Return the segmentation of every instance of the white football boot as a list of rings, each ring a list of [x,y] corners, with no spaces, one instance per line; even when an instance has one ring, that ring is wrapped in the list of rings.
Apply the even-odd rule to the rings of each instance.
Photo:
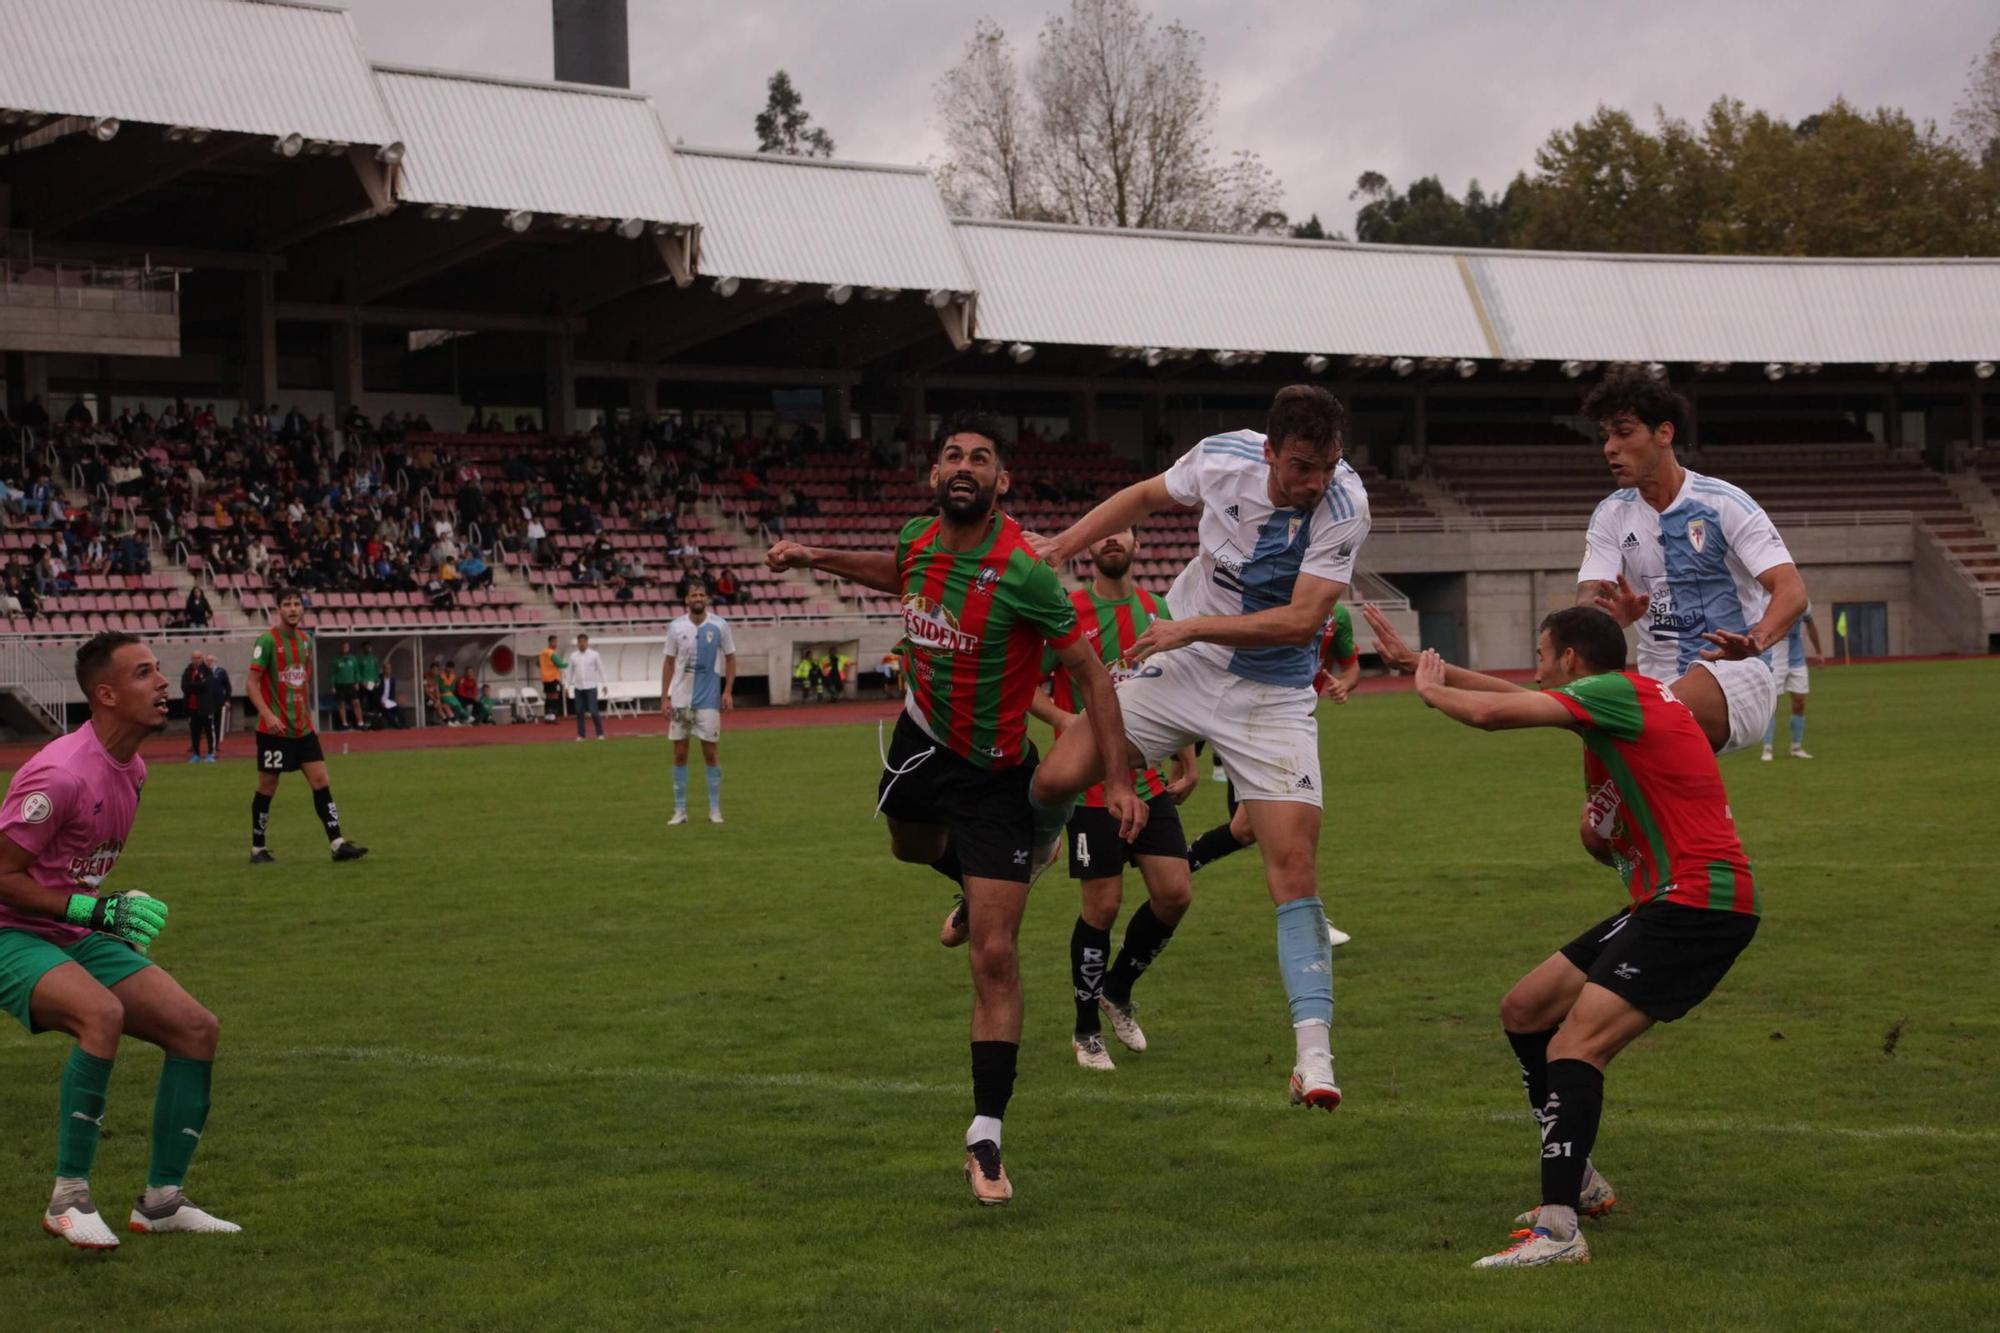
[[[1110,1021],[1113,1031],[1120,1043],[1133,1052],[1144,1052],[1147,1048],[1147,1039],[1136,1019],[1136,1005],[1130,1003],[1120,1006],[1101,994],[1098,999],[1099,1010]]]
[[[216,1217],[194,1206],[177,1187],[163,1198],[157,1206],[147,1207],[144,1195],[139,1198],[130,1216],[129,1230],[142,1234],[184,1233],[197,1234],[217,1234],[236,1233],[242,1230],[239,1225]]]
[[[1341,1102],[1342,1094],[1336,1083],[1332,1059],[1329,1054],[1314,1052],[1309,1054],[1296,1065],[1290,1078],[1289,1095],[1291,1103],[1329,1111],[1335,1110]]]
[[[1101,1033],[1095,1033],[1082,1037],[1072,1037],[1072,1047],[1079,1067],[1099,1072],[1114,1072],[1116,1067],[1107,1050]]]
[[[1580,1229],[1569,1239],[1559,1240],[1537,1227],[1513,1232],[1514,1243],[1503,1250],[1475,1261],[1472,1267],[1479,1269],[1546,1266],[1557,1264],[1586,1264],[1590,1262],[1590,1250]]]
[[[117,1249],[120,1242],[94,1205],[89,1194],[70,1194],[59,1200],[53,1200],[42,1218],[42,1226],[46,1232],[63,1240],[73,1247],[90,1251],[108,1251]]]
[[[1589,1165],[1587,1174],[1580,1196],[1577,1210],[1579,1217],[1600,1218],[1612,1211],[1618,1201],[1615,1191],[1606,1178],[1599,1173],[1593,1164]],[[1537,1222],[1540,1210],[1539,1205],[1517,1216],[1515,1222],[1517,1227],[1532,1228]]]
[[[676,809],[668,822],[669,826],[678,826],[687,824],[689,822],[687,813],[685,809]]]

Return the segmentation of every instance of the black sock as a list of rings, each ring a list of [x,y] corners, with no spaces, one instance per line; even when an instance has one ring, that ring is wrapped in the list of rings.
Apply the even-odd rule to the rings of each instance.
[[[337,809],[329,787],[313,790],[312,795],[317,815],[324,826],[330,843],[339,840],[342,836]]]
[[[260,792],[253,795],[252,816],[252,839],[253,849],[264,849],[266,845],[267,830],[272,798]]]
[[[1548,1099],[1542,1111],[1542,1203],[1576,1210],[1603,1109],[1603,1073],[1585,1061],[1560,1058],[1547,1064]]]
[[[1104,988],[1107,961],[1110,951],[1110,934],[1108,928],[1094,927],[1079,916],[1073,928],[1070,944],[1070,955],[1076,1014],[1075,1036],[1082,1037],[1097,1034],[1101,1029],[1097,1000]]]
[[[952,882],[954,886],[962,888],[963,880],[963,871],[955,844],[948,842],[946,849],[942,856],[930,864],[932,868]]]
[[[1242,849],[1242,845],[1236,839],[1228,823],[1223,823],[1200,835],[1191,846],[1189,852],[1190,870],[1197,870]]]
[[[1129,1004],[1133,987],[1139,977],[1157,958],[1171,940],[1175,929],[1164,924],[1155,916],[1150,903],[1142,904],[1129,920],[1120,951],[1105,981],[1104,992],[1109,1001],[1122,1007]]]
[[[1011,1041],[971,1041],[972,1071],[975,1115],[1003,1119],[1015,1082],[1019,1045]]]
[[[1552,1029],[1534,1033],[1519,1033],[1509,1030],[1505,1034],[1516,1055],[1527,1097],[1531,1110],[1538,1117],[1548,1098],[1547,1064],[1546,1055],[1548,1046],[1556,1031]]]

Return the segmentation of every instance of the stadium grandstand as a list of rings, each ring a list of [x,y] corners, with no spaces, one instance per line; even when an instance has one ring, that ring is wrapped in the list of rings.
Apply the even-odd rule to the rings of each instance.
[[[316,628],[370,641],[420,707],[419,662],[529,660],[548,633],[588,629],[614,665],[613,703],[657,695],[657,646],[691,579],[715,586],[737,631],[743,676],[785,703],[798,648],[834,643],[873,663],[900,635],[892,601],[836,581],[763,568],[770,536],[877,549],[927,500],[926,446],[951,411],[981,405],[1016,424],[1011,507],[1030,527],[1052,528],[1216,430],[1255,424],[1277,386],[1313,379],[1344,398],[1375,515],[1361,591],[1451,658],[1484,668],[1525,666],[1539,615],[1573,600],[1583,523],[1609,483],[1577,400],[1606,365],[1632,362],[1669,374],[1697,405],[1688,461],[1761,497],[1855,656],[1989,651],[2000,632],[2000,455],[1987,437],[2000,335],[2000,261],[1673,258],[1448,250],[1092,229],[954,218],[920,167],[752,155],[675,144],[673,107],[623,88],[372,64],[341,9],[258,0],[10,0],[0,18],[0,332],[7,409],[0,449],[2,723],[26,729],[76,703],[65,645],[106,625],[211,644],[238,677],[278,585],[306,588]],[[1192,517],[1149,527],[1138,572],[1159,590],[1191,552]]]

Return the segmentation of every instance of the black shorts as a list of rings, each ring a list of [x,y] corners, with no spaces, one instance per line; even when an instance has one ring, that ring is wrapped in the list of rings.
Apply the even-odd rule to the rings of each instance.
[[[1694,908],[1656,901],[1613,916],[1588,929],[1559,951],[1593,982],[1609,990],[1657,1021],[1670,1022],[1682,1017],[1710,995],[1757,932],[1759,917],[1734,912]]]
[[[336,700],[343,703],[355,700],[358,696],[359,685],[348,683],[335,685]]]
[[[304,763],[324,762],[324,754],[319,737],[315,731],[296,737],[289,737],[267,734],[259,730],[256,735],[257,749],[257,764],[259,772],[290,772],[299,770]]]
[[[1069,876],[1076,881],[1120,876],[1126,866],[1135,864],[1137,856],[1187,857],[1188,847],[1175,803],[1164,794],[1147,801],[1148,822],[1135,841],[1128,843],[1120,839],[1117,821],[1106,808],[1082,806],[1074,812],[1067,827],[1069,838]]]
[[[1028,884],[1033,827],[1027,792],[1038,759],[1031,744],[1023,762],[1002,770],[981,769],[936,743],[904,712],[895,728],[885,769],[877,786],[881,813],[894,820],[947,827],[965,876]]]

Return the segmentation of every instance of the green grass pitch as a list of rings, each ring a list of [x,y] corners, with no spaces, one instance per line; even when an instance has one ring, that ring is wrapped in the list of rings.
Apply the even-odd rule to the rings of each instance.
[[[871,812],[878,761],[873,727],[797,728],[726,735],[727,825],[671,828],[663,740],[334,756],[335,790],[349,830],[374,850],[360,865],[330,865],[301,779],[288,777],[273,818],[277,867],[246,865],[250,767],[156,765],[132,843],[112,883],[148,889],[174,909],[155,956],[223,1018],[214,1109],[189,1192],[247,1228],[241,1237],[133,1237],[108,1259],[77,1254],[41,1235],[63,1037],[0,1031],[0,1329],[973,1329],[1993,1328],[2000,1193],[2000,945],[1994,867],[2000,853],[2000,669],[1944,662],[1818,672],[1806,763],[1733,755],[1724,770],[1769,911],[1761,935],[1707,1006],[1644,1039],[1612,1066],[1597,1157],[1623,1202],[1592,1228],[1592,1267],[1474,1275],[1537,1192],[1535,1141],[1495,1007],[1515,977],[1619,902],[1618,884],[1575,846],[1580,745],[1559,733],[1480,735],[1426,712],[1412,695],[1373,695],[1320,711],[1331,810],[1320,864],[1333,919],[1356,938],[1336,955],[1336,1049],[1347,1104],[1331,1117],[1286,1107],[1291,1044],[1258,858],[1249,852],[1197,877],[1193,913],[1137,994],[1154,1048],[1104,1077],[1076,1069],[1069,1054],[1066,944],[1076,897],[1058,872],[1035,892],[1023,938],[1028,1030],[1005,1145],[1016,1205],[980,1211],[958,1175],[969,1096],[965,959],[933,942],[948,891],[931,872],[892,863]],[[121,1055],[95,1179],[99,1204],[120,1224],[142,1179],[158,1052],[132,1042]],[[1220,818],[1221,788],[1207,783],[1183,813],[1192,832]]]

